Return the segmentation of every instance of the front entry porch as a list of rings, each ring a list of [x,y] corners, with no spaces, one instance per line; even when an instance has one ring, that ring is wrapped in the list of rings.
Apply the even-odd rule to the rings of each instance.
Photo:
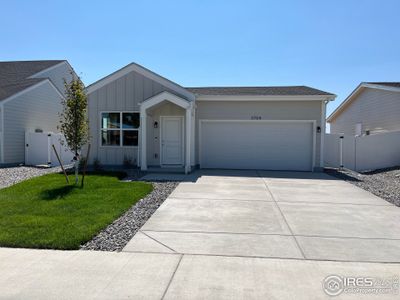
[[[192,102],[177,96],[168,92],[163,92],[148,99],[142,103],[140,107],[141,123],[140,129],[139,156],[138,160],[142,171],[158,170],[163,169],[172,171],[182,169],[187,175],[190,171],[194,161],[194,106]]]

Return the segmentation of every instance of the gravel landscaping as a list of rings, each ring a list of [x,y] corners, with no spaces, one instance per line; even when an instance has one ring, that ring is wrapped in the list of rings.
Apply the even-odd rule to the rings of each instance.
[[[121,251],[124,247],[164,201],[165,201],[180,182],[153,182],[153,191],[148,195],[133,206],[128,211],[102,231],[93,239],[81,247],[81,249],[86,250],[117,251]]]
[[[363,173],[359,173],[349,170],[343,170],[327,169],[326,172],[331,175],[344,180],[353,184],[376,195],[397,206],[400,206],[400,167],[393,168],[383,169]]]
[[[8,187],[22,181],[35,177],[51,173],[56,173],[61,172],[61,168],[59,167],[47,168],[43,168],[23,166],[17,166],[19,167],[14,167],[0,168],[0,188]]]

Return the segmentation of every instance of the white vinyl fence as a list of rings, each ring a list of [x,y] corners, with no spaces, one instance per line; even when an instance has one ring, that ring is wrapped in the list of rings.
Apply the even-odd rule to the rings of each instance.
[[[357,171],[365,171],[396,166],[400,165],[400,131],[361,136],[354,136],[334,134],[326,134],[324,141],[324,155],[325,167],[331,167],[338,168],[342,166],[345,168]]]
[[[73,153],[67,148],[67,144],[63,135],[62,134],[49,132],[44,133],[30,132],[26,132],[25,137],[25,165],[29,165],[40,166],[46,165],[54,167],[60,165],[52,147],[53,143],[55,147],[61,160],[64,165],[71,163],[73,157]]]

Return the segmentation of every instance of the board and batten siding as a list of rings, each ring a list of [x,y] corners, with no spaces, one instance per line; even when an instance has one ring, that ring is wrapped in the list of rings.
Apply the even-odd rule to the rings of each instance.
[[[4,104],[4,163],[8,164],[23,163],[25,159],[25,132],[40,129],[45,132],[49,131],[54,132],[58,132],[57,127],[59,124],[59,113],[61,110],[61,98],[54,87],[47,81],[35,88],[5,103]]]
[[[31,77],[44,78],[49,78],[61,93],[65,94],[64,78],[69,83],[72,79],[71,70],[73,73],[73,71],[67,62],[63,62],[53,67],[38,74],[39,75],[34,75]]]
[[[155,81],[148,78],[134,71],[133,71],[121,77],[94,91],[88,95],[88,109],[90,133],[92,148],[90,156],[90,163],[93,163],[94,159],[98,159],[102,165],[122,165],[125,157],[129,158],[136,163],[138,147],[102,146],[100,136],[101,112],[126,112],[140,112],[139,104],[145,100],[164,91],[176,94],[181,97],[185,95],[180,95],[168,88]],[[149,158],[154,157],[153,152],[148,152]],[[148,122],[148,128],[152,128],[149,120]],[[153,164],[158,160],[148,161]]]
[[[196,111],[196,139],[195,143],[196,155],[196,164],[199,164],[199,123],[201,119],[212,120],[251,120],[252,116],[259,116],[263,120],[314,120],[317,126],[321,126],[321,110],[322,106],[320,101],[229,101],[198,101]],[[315,167],[320,167],[320,149],[321,133],[316,133]]]
[[[339,134],[352,135],[356,135],[356,125],[360,123],[362,124],[362,133],[368,130],[372,133],[386,132],[391,131],[396,131],[400,130],[400,93],[396,92],[369,88],[365,88],[354,100],[330,123],[331,133]]]
[[[3,135],[3,127],[2,129],[3,123],[2,118],[3,112],[1,104],[0,107],[0,165],[3,161],[2,154]]]

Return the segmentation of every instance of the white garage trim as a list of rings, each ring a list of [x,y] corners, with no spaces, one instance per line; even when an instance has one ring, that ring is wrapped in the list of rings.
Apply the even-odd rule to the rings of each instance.
[[[199,122],[199,165],[201,169],[202,163],[202,152],[201,154],[202,148],[202,127],[203,123],[226,123],[230,122],[241,123],[311,123],[312,127],[312,162],[311,171],[313,171],[315,167],[316,147],[316,120],[234,120],[236,119],[228,120],[218,120],[200,119]]]

